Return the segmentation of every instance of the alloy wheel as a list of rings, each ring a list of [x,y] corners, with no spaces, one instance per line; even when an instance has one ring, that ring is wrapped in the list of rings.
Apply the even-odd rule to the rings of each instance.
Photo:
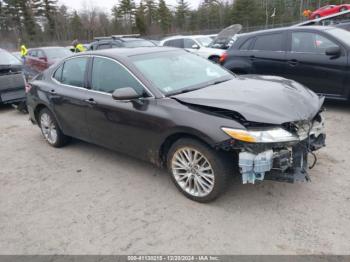
[[[214,187],[215,180],[214,171],[210,163],[206,157],[202,153],[195,149],[188,147],[177,149],[172,158],[171,165],[172,173],[174,177],[176,182],[181,188],[183,190],[189,194],[196,197],[204,197],[210,194]]]
[[[56,126],[53,120],[49,114],[45,113],[43,113],[40,118],[40,126],[43,134],[45,138],[50,144],[54,144],[57,142],[58,136]]]

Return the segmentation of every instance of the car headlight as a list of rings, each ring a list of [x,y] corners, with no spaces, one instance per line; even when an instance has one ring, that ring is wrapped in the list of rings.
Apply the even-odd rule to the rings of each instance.
[[[275,128],[264,130],[246,130],[227,128],[222,128],[222,129],[226,134],[235,139],[240,141],[254,143],[271,143],[286,142],[290,142],[299,141],[299,138],[291,133],[282,128]]]

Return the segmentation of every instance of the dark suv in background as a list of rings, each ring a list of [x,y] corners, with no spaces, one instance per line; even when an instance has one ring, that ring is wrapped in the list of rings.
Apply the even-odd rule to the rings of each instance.
[[[349,62],[350,40],[350,32],[337,28],[329,27],[311,26],[309,27],[292,27],[261,31],[246,34],[242,34],[225,56],[223,64],[226,68],[237,74],[251,74],[274,75],[280,76],[297,81],[308,87],[317,93],[325,95],[327,98],[339,100],[349,100],[350,96]]]

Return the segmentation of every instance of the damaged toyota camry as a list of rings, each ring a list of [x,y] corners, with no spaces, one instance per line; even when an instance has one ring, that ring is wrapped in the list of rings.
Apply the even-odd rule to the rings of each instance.
[[[65,59],[38,76],[29,84],[27,98],[31,121],[39,126],[44,137],[51,146],[61,147],[67,144],[72,137],[119,151],[168,169],[177,188],[187,197],[198,202],[208,202],[218,197],[227,187],[229,179],[235,175],[240,175],[244,184],[272,180],[283,182],[309,181],[308,169],[316,163],[315,151],[325,146],[324,118],[322,113],[324,99],[294,81],[278,77],[264,76],[235,76],[221,67],[207,60],[179,49],[154,47],[154,48],[114,49],[83,53]]]

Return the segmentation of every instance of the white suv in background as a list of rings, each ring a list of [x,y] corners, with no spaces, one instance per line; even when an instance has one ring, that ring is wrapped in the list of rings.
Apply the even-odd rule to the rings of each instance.
[[[214,48],[209,47],[213,39],[209,36],[201,35],[194,36],[176,36],[165,39],[161,41],[160,46],[176,47],[180,48],[184,48],[189,51],[200,56],[208,59],[213,61],[217,63],[219,62],[220,58],[225,52],[225,50]]]

